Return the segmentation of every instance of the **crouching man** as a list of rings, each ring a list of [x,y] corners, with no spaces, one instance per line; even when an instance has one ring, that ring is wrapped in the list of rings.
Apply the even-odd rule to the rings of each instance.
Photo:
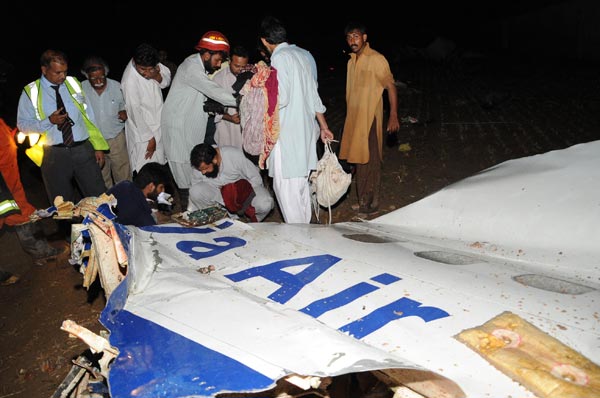
[[[141,167],[132,181],[124,180],[111,187],[106,193],[114,196],[117,201],[116,207],[113,210],[116,216],[116,222],[125,225],[133,225],[139,227],[155,225],[158,223],[157,214],[153,211],[149,201],[157,204],[160,193],[169,191],[171,187],[170,183],[171,179],[167,171],[168,166],[160,164],[156,162],[148,162]]]
[[[251,221],[260,222],[267,216],[274,207],[274,198],[264,186],[258,167],[246,158],[242,150],[236,147],[230,146],[216,147],[203,143],[195,146],[191,152],[190,159],[193,170],[191,187],[189,193],[189,201],[188,210],[193,211],[211,206],[218,203],[226,207],[229,212],[247,216]]]

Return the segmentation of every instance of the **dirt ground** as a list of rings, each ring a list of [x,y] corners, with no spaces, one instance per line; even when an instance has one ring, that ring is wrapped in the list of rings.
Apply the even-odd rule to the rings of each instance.
[[[459,61],[443,65],[414,61],[393,66],[399,92],[399,117],[404,118],[413,117],[416,122],[404,121],[394,146],[384,146],[384,163],[380,212],[371,218],[412,203],[458,180],[506,160],[563,148],[579,143],[600,139],[600,78],[597,67],[576,65],[527,64],[513,60],[488,59],[475,62]],[[59,329],[63,320],[71,319],[97,333],[102,327],[97,320],[105,304],[103,294],[91,294],[82,287],[82,275],[67,260],[66,256],[44,266],[35,266],[21,249],[13,229],[5,228],[0,232],[0,260],[2,264],[19,263],[31,269],[15,285],[0,286],[0,398],[15,397],[50,397],[70,369],[71,361],[88,347]],[[328,107],[327,116],[331,129],[340,135],[344,117],[344,81],[339,78],[324,75],[320,81],[322,96]],[[41,209],[48,206],[38,172],[27,159],[22,159],[22,178],[31,202]],[[332,210],[333,222],[360,220],[358,214],[350,208],[356,201],[352,185],[351,190]],[[45,220],[45,229],[51,234],[57,231],[54,220]],[[265,221],[281,221],[280,214],[276,211]],[[327,221],[327,209],[321,209],[321,222]]]

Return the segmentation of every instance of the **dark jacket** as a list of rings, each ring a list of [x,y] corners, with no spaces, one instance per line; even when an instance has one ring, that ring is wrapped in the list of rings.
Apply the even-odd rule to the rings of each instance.
[[[152,210],[148,203],[147,199],[139,188],[135,186],[133,182],[125,180],[115,185],[108,190],[106,194],[111,194],[117,199],[117,205],[114,211],[117,217],[115,221],[124,225],[133,225],[139,227],[153,225],[157,224],[152,215]]]

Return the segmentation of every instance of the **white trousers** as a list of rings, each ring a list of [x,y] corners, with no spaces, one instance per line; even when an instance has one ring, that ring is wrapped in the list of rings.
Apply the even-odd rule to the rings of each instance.
[[[192,167],[190,162],[183,163],[183,162],[168,161],[169,166],[172,174],[178,189],[189,189],[191,186]]]
[[[270,155],[273,156],[272,170],[273,180],[273,187],[283,218],[286,223],[310,223],[312,214],[310,190],[309,182],[307,177],[282,178],[282,162],[279,141],[274,147]]]

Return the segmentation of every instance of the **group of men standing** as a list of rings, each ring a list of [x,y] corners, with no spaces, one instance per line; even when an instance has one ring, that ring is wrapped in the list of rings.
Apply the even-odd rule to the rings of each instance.
[[[227,126],[239,126],[241,121],[237,111],[226,112],[214,121],[222,124],[216,135],[217,149],[203,157],[193,157],[201,149],[206,152],[205,137],[209,115],[202,109],[207,97],[233,110],[238,104],[230,85],[239,72],[248,62],[248,55],[238,48],[233,51],[229,67],[211,77],[230,56],[230,44],[222,33],[210,30],[197,42],[196,51],[179,64],[175,77],[159,60],[157,50],[146,44],[139,45],[127,66],[120,83],[107,78],[108,66],[101,58],[87,58],[82,71],[88,80],[82,83],[67,74],[68,60],[62,52],[48,49],[41,56],[42,76],[25,87],[19,102],[17,125],[25,133],[37,132],[43,135],[42,146],[38,150],[38,159],[47,193],[51,202],[58,195],[69,201],[75,196],[71,179],[76,181],[83,196],[98,196],[113,184],[136,174],[147,163],[167,164],[181,195],[195,209],[211,201],[225,204],[224,192],[216,181],[223,181],[223,186],[243,179],[250,183],[258,222],[265,218],[275,205],[270,193],[264,188],[256,164],[243,162],[244,154],[240,137],[224,132]],[[276,139],[266,160],[266,166],[281,213],[286,223],[311,223],[312,210],[308,177],[317,164],[317,139],[326,142],[335,138],[325,119],[326,109],[319,96],[316,63],[310,52],[287,42],[286,28],[278,18],[266,17],[260,24],[260,40],[270,57],[270,67],[276,74],[276,105],[279,113]],[[387,89],[390,109],[386,131],[392,132],[399,129],[396,91],[393,77],[385,57],[369,47],[365,26],[350,23],[345,30],[346,40],[352,52],[348,63],[347,88],[347,115],[342,136],[339,157],[355,164],[359,211],[371,214],[378,210],[382,159],[383,125],[383,91]],[[71,130],[74,139],[65,142],[64,131]],[[167,87],[169,91],[164,101],[161,90]]]

